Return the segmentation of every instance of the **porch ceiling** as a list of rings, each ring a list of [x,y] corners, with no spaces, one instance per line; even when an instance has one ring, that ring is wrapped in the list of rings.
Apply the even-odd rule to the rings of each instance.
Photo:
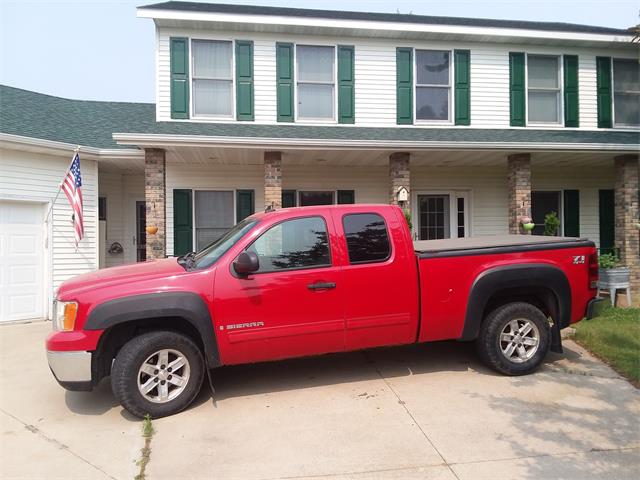
[[[388,164],[388,159],[393,150],[283,150],[283,165],[324,165],[364,167],[369,166],[383,166]],[[264,150],[210,147],[168,147],[167,152],[167,161],[174,164],[219,165],[262,165]],[[467,150],[453,151],[411,151],[411,164],[418,166],[484,167],[506,165],[507,155],[516,152],[493,151],[471,151]],[[614,153],[570,152],[540,152],[531,154],[533,165],[544,167],[563,166],[581,167],[613,165]]]

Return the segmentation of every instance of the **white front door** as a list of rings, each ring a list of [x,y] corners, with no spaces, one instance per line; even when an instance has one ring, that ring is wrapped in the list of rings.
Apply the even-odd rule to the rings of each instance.
[[[413,198],[413,214],[412,212],[414,238],[418,240],[428,240],[465,237],[470,236],[469,207],[469,192],[464,190],[453,190],[451,191],[415,191]]]
[[[43,226],[45,208],[44,204],[12,201],[0,201],[0,321],[8,321],[41,318],[45,317],[44,301],[45,293],[45,270],[44,266],[45,256]]]

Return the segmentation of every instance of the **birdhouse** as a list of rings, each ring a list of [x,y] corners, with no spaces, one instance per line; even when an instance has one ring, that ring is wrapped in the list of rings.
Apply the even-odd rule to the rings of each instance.
[[[396,197],[398,202],[407,202],[409,198],[409,193],[407,189],[405,187],[401,186],[402,187],[399,187],[396,193]]]

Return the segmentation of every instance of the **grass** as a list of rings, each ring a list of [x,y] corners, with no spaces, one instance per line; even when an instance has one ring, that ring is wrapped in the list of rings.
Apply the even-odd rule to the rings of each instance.
[[[151,450],[150,446],[154,431],[150,415],[148,413],[144,418],[142,425],[142,435],[145,441],[144,446],[141,450],[141,458],[137,462],[139,469],[139,473],[135,476],[135,480],[145,480],[145,473],[146,467],[150,459]]]
[[[640,308],[613,308],[609,307],[602,311],[602,315],[591,320],[579,322],[576,327],[575,340],[632,382],[636,387],[640,387]]]

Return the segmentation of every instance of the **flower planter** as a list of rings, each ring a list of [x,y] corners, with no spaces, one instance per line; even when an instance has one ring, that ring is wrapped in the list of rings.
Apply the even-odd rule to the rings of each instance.
[[[599,269],[599,277],[598,284],[600,289],[625,289],[629,287],[630,283],[630,275],[628,267],[615,267],[617,268],[603,269]]]

